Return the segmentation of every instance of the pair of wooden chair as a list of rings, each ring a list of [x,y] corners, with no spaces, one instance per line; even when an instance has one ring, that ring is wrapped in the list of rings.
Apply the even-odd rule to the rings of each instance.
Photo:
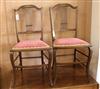
[[[57,50],[62,49],[73,49],[72,51],[72,53],[74,49],[74,58],[73,63],[76,64],[80,64],[86,67],[86,73],[88,77],[88,72],[91,56],[91,52],[90,47],[91,45],[87,42],[81,39],[77,38],[77,26],[78,12],[77,7],[75,7],[69,4],[58,4],[53,7],[50,8],[50,18],[51,24],[52,42],[52,46],[48,45],[44,40],[43,42],[43,37],[42,12],[42,8],[39,8],[33,5],[26,5],[22,6],[15,10],[14,9],[15,21],[16,33],[17,39],[17,43],[11,48],[10,53],[10,58],[13,69],[14,78],[14,82],[13,82],[15,85],[16,77],[16,73],[17,69],[20,69],[22,74],[23,74],[23,69],[26,68],[31,68],[35,66],[27,66],[23,65],[23,59],[32,58],[41,58],[41,62],[42,72],[43,78],[44,76],[44,72],[46,67],[48,71],[49,82],[50,80],[50,85],[52,86],[55,84],[57,72],[56,73],[57,65],[57,56],[66,56],[64,55],[57,55]],[[28,57],[23,56],[23,53],[26,52],[31,52],[34,51],[38,51],[40,52],[40,56]],[[77,53],[79,53],[87,57],[87,59],[86,60],[81,62],[81,60],[77,58]],[[76,48],[87,48],[89,52],[88,51],[88,55],[87,55]],[[67,34],[69,32],[74,33],[74,37],[68,37]],[[44,57],[48,59],[48,64],[45,64],[45,60]],[[74,24],[72,26],[71,28],[69,22],[70,23]],[[16,60],[18,64],[16,64]],[[73,11],[70,13],[68,12]],[[64,37],[61,36],[65,35],[64,36]],[[32,38],[31,40],[29,39]],[[36,39],[39,38],[38,40]],[[73,18],[74,16],[74,20]],[[72,13],[73,12],[75,13]],[[46,51],[48,52],[45,52]]]

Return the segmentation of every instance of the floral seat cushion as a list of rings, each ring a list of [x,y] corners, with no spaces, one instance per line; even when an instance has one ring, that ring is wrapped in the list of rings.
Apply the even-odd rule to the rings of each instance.
[[[68,46],[66,47],[71,47],[74,46],[72,47],[76,46],[74,47],[83,46],[89,46],[91,45],[87,42],[78,38],[59,38],[61,39],[56,39],[54,42],[54,46],[58,47],[62,46],[65,47]]]

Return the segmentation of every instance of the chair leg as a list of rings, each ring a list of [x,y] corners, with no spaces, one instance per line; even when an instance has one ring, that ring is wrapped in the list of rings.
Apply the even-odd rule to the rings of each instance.
[[[22,54],[23,53],[19,52],[19,56],[20,66],[24,65],[22,63]],[[23,68],[19,68],[21,69],[21,79],[23,85]]]
[[[76,61],[76,49],[74,49],[74,64]],[[75,64],[73,66],[75,69]]]
[[[42,69],[42,78],[44,82],[44,64],[43,53],[43,49],[41,52],[41,57]]]
[[[57,69],[56,71],[57,68],[56,63],[56,49],[54,49],[53,52],[53,83],[55,86],[57,74],[56,76]]]
[[[52,51],[50,49],[49,53],[49,57],[48,64],[48,74],[50,85],[51,86],[53,86],[52,77],[52,64],[53,60],[52,55]]]
[[[22,66],[22,56],[21,52],[19,52],[19,56],[20,66]],[[22,67],[21,70],[22,72]]]
[[[87,78],[89,81],[89,69],[91,58],[91,51],[89,47],[88,48],[88,52],[89,50],[88,55],[88,59],[86,67],[86,72]]]
[[[16,70],[14,62],[13,52],[10,52],[10,59],[13,69],[13,82],[12,87],[14,87],[16,83]]]

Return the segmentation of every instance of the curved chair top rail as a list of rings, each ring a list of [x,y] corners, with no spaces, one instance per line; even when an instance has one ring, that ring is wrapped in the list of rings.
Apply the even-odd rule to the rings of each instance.
[[[74,6],[70,4],[66,3],[60,3],[62,4],[57,4],[52,7],[52,8],[63,7],[72,7],[70,8],[76,9],[77,7],[78,6]]]
[[[36,29],[36,31],[31,28],[33,24],[32,23],[29,23],[29,24],[28,23],[25,23],[25,27],[24,30],[22,30],[20,31],[18,30],[18,27],[17,24],[18,24],[16,20],[16,18],[19,19],[19,14],[18,15],[16,15],[17,13],[16,12],[20,12],[20,11],[23,11],[24,9],[33,9],[40,12],[39,13],[41,14],[40,20],[41,19],[41,21],[42,21],[42,11],[41,10],[43,9],[41,7],[38,7],[34,5],[22,5],[22,6],[20,6],[19,8],[16,9],[14,9],[14,14],[15,14],[15,28],[16,28],[16,35],[17,35],[17,40],[19,41],[19,36],[18,36],[19,34],[34,34],[34,33],[41,33],[41,40],[43,38],[42,35],[43,35],[43,32],[42,32],[42,25],[41,28],[39,30]],[[26,30],[25,28],[28,28],[29,30]],[[28,13],[25,13],[28,14]],[[24,17],[23,17],[24,18]],[[32,20],[32,19],[31,20]],[[41,22],[42,23],[42,22]],[[30,29],[31,29],[31,30]]]
[[[55,37],[56,33],[55,35],[54,24],[54,19],[52,14],[55,9],[56,9],[56,11],[60,9],[58,8],[64,8],[62,7],[66,8],[70,7],[71,9],[75,9],[76,11],[76,15],[75,20],[76,18],[76,24],[75,29],[67,29],[67,31],[75,31],[75,37],[77,37],[77,18],[78,20],[77,16],[77,12],[78,6],[73,6],[72,4],[66,3],[59,3],[61,4],[57,4],[49,8],[50,14],[51,22],[52,36],[54,37],[52,37],[54,41]]]
[[[34,5],[22,5],[24,6],[20,6],[18,9],[14,9],[15,11],[19,11],[20,9],[29,8],[34,8],[38,10],[41,10],[43,8],[40,8]]]

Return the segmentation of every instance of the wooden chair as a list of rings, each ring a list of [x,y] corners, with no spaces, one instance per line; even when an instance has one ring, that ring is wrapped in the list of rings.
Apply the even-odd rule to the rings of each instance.
[[[13,69],[13,73],[14,77],[13,86],[15,85],[16,77],[16,71],[19,69],[21,69],[22,76],[23,74],[23,69],[28,68],[41,67],[42,67],[42,77],[44,77],[44,72],[47,67],[48,69],[50,83],[51,85],[51,76],[50,72],[51,66],[50,68],[51,64],[51,53],[50,49],[51,49],[49,45],[45,42],[43,40],[43,35],[42,18],[42,8],[39,8],[33,5],[24,5],[20,7],[19,8],[14,10],[15,21],[16,33],[17,38],[17,42],[10,50],[10,58]],[[33,59],[35,58],[41,58],[41,65],[27,65],[23,64],[23,60],[26,59]],[[34,52],[32,51],[38,52],[36,51],[40,52],[40,55],[38,56],[36,56],[37,54],[34,56],[26,55],[28,56],[27,58],[25,54],[24,53]],[[45,63],[44,57],[46,57],[48,60],[48,67]],[[47,53],[49,54],[45,54],[45,51],[49,52]],[[32,63],[32,60],[27,60],[31,62],[29,63]],[[33,54],[31,53],[33,55],[35,54]]]
[[[60,56],[68,56],[73,55],[74,57],[73,61],[71,62],[75,65],[73,66],[74,68],[76,64],[80,64],[81,66],[85,67],[86,71],[87,78],[88,76],[89,66],[91,58],[91,49],[90,51],[91,44],[87,42],[86,41],[79,38],[78,38],[77,34],[78,14],[78,7],[73,6],[70,4],[58,4],[52,7],[50,7],[50,12],[51,26],[52,36],[52,40],[53,56],[53,80],[55,85],[56,80],[57,72],[56,74],[57,68],[57,66],[61,64],[57,63],[57,58]],[[72,49],[72,53],[70,54],[64,54],[59,55],[57,54],[57,50],[65,50],[63,49],[68,49],[66,50]],[[85,60],[81,59],[80,57],[80,59],[76,56],[78,55],[80,54],[81,54],[81,55],[86,57]],[[82,49],[87,49],[87,53],[86,51],[82,51]],[[67,52],[69,53],[68,50]]]

